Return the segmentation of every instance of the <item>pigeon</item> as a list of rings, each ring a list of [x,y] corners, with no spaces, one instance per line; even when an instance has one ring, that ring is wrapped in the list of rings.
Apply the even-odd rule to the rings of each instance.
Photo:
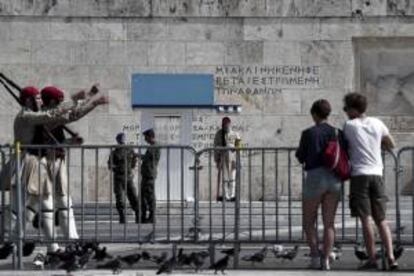
[[[339,245],[334,245],[334,246],[331,252],[329,257],[331,261],[339,260],[342,255],[342,246],[338,244]]]
[[[178,253],[177,260],[177,264],[179,267],[186,266],[190,266],[192,262],[192,259],[189,257],[192,255],[187,255],[183,253],[183,248],[180,248]]]
[[[145,251],[143,251],[141,255],[143,260],[147,260],[147,261],[151,260],[151,254],[149,252]]]
[[[354,248],[354,254],[361,262],[369,259],[369,256],[368,255],[363,248],[359,245],[355,245]]]
[[[163,252],[160,256],[152,255],[150,259],[150,261],[151,261],[157,264],[160,264],[166,261],[168,256],[168,253],[167,252]]]
[[[195,269],[196,272],[200,271],[202,267],[204,264],[205,259],[210,256],[209,252],[205,251],[201,251],[201,252],[194,253],[194,252],[190,254],[191,263],[194,265]]]
[[[22,248],[23,253],[22,253],[24,258],[25,257],[30,256],[33,252],[35,248],[35,243],[33,242],[25,242],[23,246],[23,250]]]
[[[33,265],[34,265],[36,269],[40,269],[44,270],[44,268],[46,260],[46,256],[41,253],[38,253],[35,257],[33,261]]]
[[[81,268],[78,262],[76,255],[71,255],[71,258],[65,261],[65,262],[58,268],[63,269],[68,273],[78,270]]]
[[[135,253],[136,254],[132,254],[125,256],[121,257],[121,261],[125,262],[129,266],[131,267],[132,266],[136,263],[141,259],[141,254]]]
[[[12,253],[13,249],[13,247],[14,247],[12,243],[5,243],[0,249],[0,260],[7,259],[8,256]]]
[[[161,264],[157,272],[155,273],[158,275],[164,273],[171,273],[174,268],[175,268],[176,264],[176,257],[173,255],[171,258]]]
[[[115,258],[115,259],[108,262],[102,265],[98,265],[97,268],[100,269],[108,269],[112,270],[113,274],[119,274],[122,270],[122,266],[121,257],[119,256]]]
[[[209,269],[214,269],[214,274],[217,274],[217,271],[221,271],[224,276],[225,272],[224,274],[225,269],[227,269],[229,261],[230,255],[226,255],[226,256],[219,260],[215,263],[210,266]]]
[[[90,260],[90,259],[92,255],[92,251],[90,248],[88,251],[83,254],[84,255],[79,256],[79,261],[78,259],[79,266],[83,269],[87,268],[86,267],[86,266]]]
[[[101,261],[105,260],[106,258],[111,259],[113,257],[106,252],[107,248],[105,247],[101,248],[103,249],[97,248],[94,250],[95,254],[93,258],[94,259],[98,261],[98,262]]]
[[[394,254],[395,260],[398,260],[402,255],[404,251],[404,249],[402,245],[400,244],[396,244],[393,251],[394,251]]]
[[[243,255],[242,260],[248,262],[252,262],[253,267],[255,264],[255,262],[260,263],[262,263],[266,257],[268,248],[266,246],[258,252],[255,253],[251,255],[244,256]]]
[[[55,269],[60,265],[61,261],[61,259],[59,255],[55,253],[47,253],[45,263],[45,265],[51,267],[49,268]]]
[[[226,255],[230,255],[231,256],[235,254],[235,249],[233,248],[229,248],[231,249],[227,249],[221,250],[221,254],[222,253]]]
[[[284,249],[283,245],[281,245],[277,244],[273,246],[272,251],[274,254],[276,258],[280,253],[284,251]]]
[[[297,245],[292,249],[290,250],[286,249],[277,255],[277,258],[280,258],[284,260],[289,260],[291,261],[296,258],[297,255],[299,250],[299,246]]]

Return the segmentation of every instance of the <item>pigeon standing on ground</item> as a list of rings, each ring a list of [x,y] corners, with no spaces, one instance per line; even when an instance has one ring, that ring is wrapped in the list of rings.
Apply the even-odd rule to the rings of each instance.
[[[145,251],[144,250],[141,254],[142,259],[148,261],[152,260],[151,259],[151,254],[149,252]]]
[[[251,255],[244,256],[243,255],[242,260],[248,262],[252,262],[253,267],[257,261],[257,263],[262,263],[266,257],[268,248],[266,245],[265,247],[260,250],[260,251],[255,253]]]
[[[191,253],[190,257],[191,261],[191,262],[194,266],[196,274],[199,270],[200,271],[204,264],[206,258],[210,256],[209,252],[205,251],[200,251],[202,252]]]
[[[222,253],[226,255],[234,255],[235,253],[235,249],[233,248],[229,248],[231,249],[224,249],[220,251]]]
[[[160,264],[166,261],[168,256],[168,253],[166,252],[162,252],[160,256],[154,255],[151,256],[150,261],[151,261],[157,264]]]
[[[281,252],[275,257],[280,258],[283,260],[287,260],[291,261],[296,258],[297,255],[299,250],[299,246],[297,245],[292,249],[286,249]]]
[[[229,262],[229,260],[231,255],[226,255],[226,256],[219,260],[215,263],[210,266],[209,269],[213,269],[214,270],[214,274],[217,274],[217,271],[221,271],[223,275],[224,273],[225,275],[224,271],[227,269]]]
[[[191,256],[183,253],[183,248],[180,248],[178,253],[177,260],[177,266],[180,267],[186,266],[190,266],[192,262]]]
[[[75,254],[69,256],[71,257],[64,261],[64,263],[58,268],[63,269],[68,273],[72,273],[70,272],[76,271],[80,269],[80,265],[79,264],[76,255],[73,255]]]
[[[94,250],[95,254],[93,258],[94,259],[98,261],[98,262],[101,261],[105,260],[106,258],[111,259],[112,259],[112,256],[107,253],[107,248],[105,247],[101,248],[103,249],[97,248]]]
[[[404,251],[404,249],[402,245],[398,243],[394,246],[394,254],[395,260],[398,260],[402,255]]]
[[[369,259],[369,257],[365,250],[360,244],[354,246],[354,254],[357,258],[359,260],[362,262]]]
[[[11,243],[5,243],[0,249],[0,260],[6,259],[13,251],[13,244]]]
[[[121,257],[121,261],[122,261],[127,264],[131,267],[132,266],[136,263],[138,263],[141,258],[141,254],[137,253],[133,254],[132,254],[125,256]]]
[[[82,254],[84,255],[79,256],[79,262],[78,260],[79,266],[83,269],[87,268],[86,267],[86,266],[90,260],[90,259],[92,255],[92,249],[90,249],[86,252]]]
[[[108,269],[112,270],[113,274],[119,274],[122,270],[121,256],[117,256],[115,259],[108,262],[104,264],[100,265],[97,266],[98,269]]]
[[[332,249],[330,256],[329,256],[331,261],[335,261],[340,259],[342,255],[342,246],[339,244],[335,245],[334,246]]]
[[[41,254],[43,253],[38,253],[35,257],[33,261],[33,264],[37,270],[38,269],[44,270],[45,262],[46,264],[46,259],[45,255]]]
[[[155,273],[158,275],[164,273],[171,273],[175,267],[177,263],[176,262],[176,258],[174,254],[171,258],[161,264],[157,272]]]

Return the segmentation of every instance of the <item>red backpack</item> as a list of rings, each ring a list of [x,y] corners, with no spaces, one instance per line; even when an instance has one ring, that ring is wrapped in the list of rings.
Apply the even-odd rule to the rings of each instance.
[[[339,140],[338,129],[335,129],[335,139],[328,142],[328,143],[324,151],[323,161],[325,166],[333,171],[337,177],[344,181],[348,180],[350,178],[351,168],[348,155],[346,151],[340,146]]]

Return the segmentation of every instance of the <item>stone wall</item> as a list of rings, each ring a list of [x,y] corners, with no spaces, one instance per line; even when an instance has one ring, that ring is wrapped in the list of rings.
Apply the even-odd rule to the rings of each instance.
[[[0,0],[0,71],[22,85],[31,84],[39,86],[56,85],[71,93],[99,82],[103,91],[109,95],[111,102],[109,106],[99,108],[86,118],[72,125],[91,144],[112,144],[114,135],[121,130],[127,132],[129,142],[137,142],[139,131],[143,128],[141,117],[144,110],[131,108],[131,75],[135,73],[214,73],[216,83],[215,102],[223,104],[240,104],[243,108],[242,114],[231,116],[245,146],[297,146],[301,130],[311,125],[309,110],[311,103],[318,98],[327,98],[333,105],[332,123],[340,127],[345,119],[342,109],[342,98],[347,92],[370,86],[368,95],[373,103],[368,113],[382,117],[396,136],[399,146],[412,145],[414,125],[412,110],[414,61],[414,1],[402,0],[351,1],[305,0],[232,0],[119,0],[96,1],[88,0]],[[192,145],[199,149],[211,145],[211,137],[223,115],[213,110],[192,109]],[[4,91],[0,95],[1,143],[11,142],[13,118],[19,108]],[[391,105],[387,105],[389,87],[400,99]],[[377,90],[386,95],[379,100]],[[393,68],[395,75],[384,74]],[[400,103],[409,104],[399,110]],[[369,78],[375,73],[376,79]]]

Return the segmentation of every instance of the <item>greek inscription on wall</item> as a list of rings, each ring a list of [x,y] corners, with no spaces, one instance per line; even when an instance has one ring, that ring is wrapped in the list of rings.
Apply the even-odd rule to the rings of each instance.
[[[132,144],[130,145],[138,144],[139,140],[140,142],[141,129],[139,124],[135,123],[125,123],[122,125],[121,132],[125,133],[126,139],[126,144]]]
[[[281,65],[259,65],[255,66],[217,66],[215,73],[215,83],[216,89],[219,95],[247,95],[251,96],[266,95],[276,95],[281,92],[283,88],[315,88],[319,87],[320,81],[320,70],[319,66],[282,65]]]
[[[193,147],[199,150],[205,148],[209,148],[214,147],[214,138],[216,133],[220,128],[221,117],[214,117],[198,116],[194,116],[192,124],[192,139]],[[233,121],[232,126],[232,130],[237,132],[241,135],[242,141],[242,147],[247,147],[248,145],[243,139],[245,133],[249,132],[249,126],[243,125]]]

